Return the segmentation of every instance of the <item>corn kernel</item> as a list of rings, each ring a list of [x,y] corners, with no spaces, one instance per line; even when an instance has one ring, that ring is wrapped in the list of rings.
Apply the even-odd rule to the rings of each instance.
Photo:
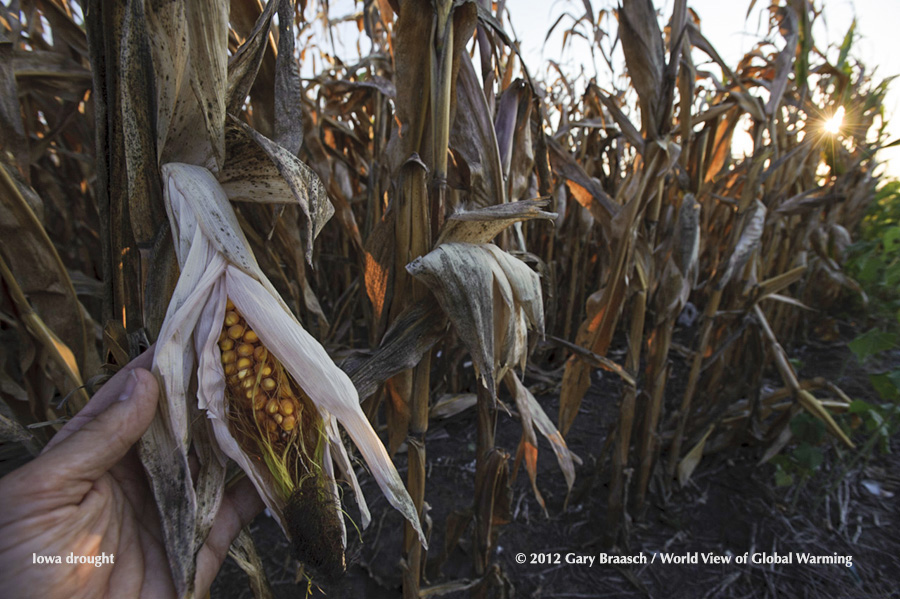
[[[219,348],[223,351],[232,350],[234,346],[234,341],[231,339],[226,337],[219,341]],[[223,334],[224,336],[224,331]]]
[[[235,362],[237,356],[234,351],[229,350],[223,352],[221,358],[223,364],[229,364]]]
[[[273,399],[269,399],[266,405],[266,412],[270,414],[274,414],[278,412],[280,406],[277,400]]]
[[[241,388],[246,389],[252,389],[256,381],[252,378],[246,378],[241,381]]]
[[[226,313],[224,322],[226,327],[230,327],[239,323],[240,321],[240,317],[235,311],[230,311]]]
[[[248,357],[252,355],[254,350],[253,346],[245,343],[238,346],[236,350],[238,356]]]
[[[248,329],[244,334],[243,339],[245,343],[255,343],[259,341],[258,335],[252,329]]]
[[[265,406],[268,399],[266,395],[261,392],[257,392],[253,399],[253,408],[256,410],[263,410]]]
[[[259,346],[254,349],[253,354],[255,359],[259,362],[265,362],[268,356],[268,352],[265,347]]]
[[[246,357],[242,357],[237,360],[237,368],[241,370],[248,369],[252,366],[252,360]]]
[[[244,331],[244,327],[240,324],[236,324],[229,327],[228,330],[228,335],[231,339],[236,340],[240,339],[242,336]]]
[[[249,380],[251,379],[247,379],[248,374],[249,376],[250,370],[248,369],[242,369],[244,370],[239,370],[237,373],[237,378],[240,380],[245,380],[245,379]]]
[[[226,310],[231,311],[235,310],[235,306],[233,302],[230,298],[226,298]]]
[[[286,431],[290,431],[294,429],[296,425],[296,420],[293,415],[285,416],[281,424],[282,429]]]
[[[280,413],[274,413],[272,417],[275,421],[277,423],[282,425],[283,417]]]
[[[294,405],[292,401],[288,399],[282,399],[280,403],[280,412],[285,415],[291,415],[294,411]]]
[[[224,367],[224,374],[227,376],[234,375],[237,371],[236,365],[232,363],[233,364],[226,364]]]
[[[269,391],[273,390],[278,386],[274,379],[270,378],[264,378],[261,383],[261,387],[265,390]]]

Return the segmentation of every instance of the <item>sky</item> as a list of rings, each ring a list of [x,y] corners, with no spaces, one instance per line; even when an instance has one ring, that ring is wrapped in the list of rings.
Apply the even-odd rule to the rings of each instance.
[[[823,20],[819,20],[813,34],[816,44],[823,49],[830,45],[840,45],[854,17],[857,21],[856,36],[850,56],[857,58],[880,79],[900,74],[900,53],[897,49],[900,33],[900,0],[826,0]],[[581,39],[562,50],[562,31],[570,27],[572,21],[566,16],[548,41],[544,41],[549,28],[564,12],[579,17],[585,12],[581,0],[557,0],[550,2],[535,0],[508,0],[513,28],[520,42],[524,58],[531,69],[546,67],[549,60],[556,60],[567,72],[577,72],[585,64],[592,64],[588,45]],[[769,0],[757,0],[754,11],[747,17],[750,0],[688,0],[688,4],[701,18],[701,30],[728,65],[736,65],[742,56],[768,31],[768,16],[765,11],[770,4]],[[887,94],[885,108],[889,123],[889,140],[900,139],[900,77]],[[879,154],[889,176],[900,178],[900,147],[884,150]],[[673,0],[654,0],[654,4],[667,21],[672,11]],[[615,0],[591,0],[595,13],[615,6]],[[600,71],[597,75],[602,87],[604,76],[609,80],[610,72],[602,69],[602,60],[598,60]],[[593,77],[593,66],[587,66],[586,74]],[[775,41],[782,45],[782,38]]]
[[[562,48],[563,32],[571,26],[572,19],[563,15],[567,13],[577,18],[584,14],[584,0],[506,0],[511,23],[504,22],[507,30],[512,29],[520,43],[522,53],[530,71],[539,77],[547,73],[551,60],[556,61],[569,76],[583,71],[587,78],[596,76],[601,87],[607,87],[612,75],[598,54],[595,72],[588,43],[580,38]],[[900,74],[900,53],[897,49],[900,33],[900,0],[824,0],[824,17],[816,21],[813,36],[819,49],[840,45],[854,17],[857,21],[856,36],[850,56],[860,60],[877,80]],[[688,5],[700,16],[702,32],[729,65],[736,66],[740,59],[768,30],[768,7],[772,0],[756,0],[754,10],[747,16],[750,0],[688,0]],[[900,77],[886,96],[885,110],[888,121],[889,142],[900,138]],[[345,23],[337,28],[337,46],[347,49],[344,58],[350,59],[360,34],[353,23]],[[888,175],[900,179],[900,147],[882,150],[879,155]],[[362,7],[360,0],[331,0],[329,4],[332,19],[355,13]],[[596,15],[603,10],[612,11],[619,0],[589,0]],[[670,16],[674,0],[652,0],[666,22]],[[551,37],[545,41],[549,29],[562,15],[562,19]],[[311,76],[312,65],[304,64],[304,76]],[[616,76],[623,76],[624,69],[616,65]],[[369,46],[366,39],[360,42],[364,53]],[[784,41],[779,37],[776,41],[780,48]],[[817,5],[823,5],[823,0],[814,0]],[[736,136],[736,145],[741,143],[740,137]],[[619,81],[618,88],[624,87],[624,82]],[[614,24],[606,29],[616,29]]]

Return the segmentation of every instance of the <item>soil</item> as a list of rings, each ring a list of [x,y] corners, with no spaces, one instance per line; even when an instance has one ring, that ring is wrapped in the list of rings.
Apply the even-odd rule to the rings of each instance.
[[[567,485],[545,440],[539,440],[538,485],[548,508],[545,516],[523,471],[511,486],[512,521],[501,529],[494,558],[497,568],[491,596],[565,598],[638,597],[661,598],[855,598],[859,597],[900,598],[900,509],[896,500],[900,495],[900,439],[893,439],[894,454],[873,453],[871,459],[851,462],[851,455],[829,442],[824,464],[803,487],[776,487],[773,465],[757,465],[764,449],[759,446],[735,447],[704,457],[687,486],[666,492],[654,484],[643,515],[628,525],[628,541],[613,547],[603,546],[609,478],[608,459],[601,454],[622,390],[615,375],[603,373],[595,381],[567,438],[570,449],[584,461],[576,470],[576,482],[567,503]],[[276,598],[313,596],[400,598],[402,519],[386,502],[371,479],[360,470],[360,477],[373,518],[371,525],[348,544],[348,572],[342,581],[328,588],[296,582],[298,566],[285,539],[271,518],[261,514],[250,527]],[[428,434],[426,498],[432,525],[431,556],[439,555],[448,514],[471,505],[474,489],[475,414],[471,411],[432,424]],[[843,339],[833,343],[811,342],[788,351],[800,361],[800,378],[826,377],[853,397],[876,402],[876,394],[845,344],[855,333],[842,324]],[[472,581],[471,528],[441,567],[430,564],[426,586],[446,597],[469,597],[470,591],[451,591]],[[246,577],[229,557],[212,588],[212,598],[251,599]],[[521,433],[516,417],[500,413],[496,444],[514,455]],[[667,394],[679,398],[688,365],[673,352],[673,373]],[[800,564],[797,554],[852,557],[850,564]],[[654,563],[625,565],[597,563],[603,555],[635,556],[641,554]],[[795,555],[793,564],[752,563],[753,554]],[[556,421],[558,391],[538,398],[547,414]],[[599,556],[594,565],[565,563],[566,554]],[[696,557],[698,563],[660,564],[663,554]],[[705,564],[703,554],[731,557],[730,564]],[[395,458],[402,478],[407,474],[403,450]],[[561,371],[525,380],[558,381]],[[349,496],[344,503],[351,517],[359,516]],[[518,564],[515,557],[523,552],[528,563]],[[733,563],[747,554],[751,563]]]

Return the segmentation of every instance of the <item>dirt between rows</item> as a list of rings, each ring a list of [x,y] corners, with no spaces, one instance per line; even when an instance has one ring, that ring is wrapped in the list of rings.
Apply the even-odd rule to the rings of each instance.
[[[845,472],[834,443],[826,451],[826,461],[794,501],[795,488],[776,487],[772,465],[757,465],[763,449],[758,446],[736,447],[705,457],[688,484],[667,494],[654,484],[645,512],[629,524],[628,541],[612,548],[603,545],[609,470],[601,451],[618,407],[622,387],[613,375],[599,373],[566,440],[584,463],[576,469],[576,483],[566,506],[566,484],[547,443],[541,438],[537,480],[549,514],[543,514],[523,471],[511,486],[512,521],[502,528],[494,556],[497,567],[492,596],[547,598],[645,597],[650,598],[900,598],[900,513],[896,501],[900,490],[900,462],[895,454],[877,454]],[[372,478],[359,471],[374,521],[358,538],[351,529],[347,576],[329,589],[297,581],[297,564],[284,537],[272,519],[262,514],[250,527],[276,598],[313,596],[387,598],[401,597],[401,519],[380,494]],[[426,499],[432,524],[431,556],[441,551],[448,514],[471,505],[474,489],[475,430],[473,410],[432,424],[428,434]],[[789,352],[801,362],[800,379],[825,376],[854,398],[877,401],[866,375],[842,342],[806,344]],[[471,530],[440,568],[429,567],[426,586],[442,592],[472,580]],[[229,558],[212,587],[212,598],[243,599],[253,597],[245,576]],[[516,418],[500,413],[496,444],[514,455],[521,432]],[[667,395],[671,402],[682,395],[687,364],[675,355]],[[850,563],[800,564],[798,554],[850,559]],[[538,397],[546,412],[555,421],[558,408],[558,392]],[[613,564],[611,556],[643,556],[649,563]],[[395,459],[399,472],[405,480],[406,460],[402,450]],[[730,563],[705,563],[701,554],[730,558]],[[687,556],[690,563],[663,563],[663,556]],[[594,563],[567,563],[567,557],[595,557]],[[344,499],[349,515],[359,517],[352,500]],[[443,597],[469,597],[469,591],[450,591]],[[790,555],[793,563],[752,563],[770,561]],[[525,384],[554,378],[540,375]],[[747,563],[734,563],[747,555]]]

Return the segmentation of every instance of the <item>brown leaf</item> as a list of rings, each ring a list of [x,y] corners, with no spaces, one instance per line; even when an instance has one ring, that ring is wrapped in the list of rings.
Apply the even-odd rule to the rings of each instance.
[[[254,82],[267,51],[272,18],[280,3],[276,1],[269,1],[266,5],[265,9],[259,13],[252,30],[245,41],[232,56],[228,63],[228,78],[226,88],[226,109],[228,114],[235,115],[239,114]],[[242,9],[248,9],[251,3],[243,2],[238,2]],[[231,20],[235,19],[236,8],[232,5]]]
[[[5,39],[0,39],[0,153],[15,156],[18,169],[21,176],[28,177],[30,172],[29,165],[28,141],[24,131],[19,102],[19,97],[12,60],[13,54],[13,44]],[[0,31],[0,37],[4,32]]]
[[[591,198],[591,214],[601,223],[605,223],[611,220],[619,211],[619,207],[613,199],[603,189],[599,182],[589,176],[575,160],[568,151],[564,150],[560,143],[556,139],[549,138],[548,142],[550,162],[554,172],[559,176],[578,185],[589,193]],[[588,201],[585,196],[584,201]]]
[[[625,2],[619,9],[619,31],[629,75],[639,98],[641,109],[642,130],[646,136],[654,138],[661,133],[663,113],[663,72],[666,64],[662,38],[654,7],[651,0],[631,0]]]
[[[440,245],[426,255],[409,264],[406,270],[431,289],[472,356],[479,377],[489,392],[496,394],[496,384],[507,370],[523,363],[525,358],[524,336],[527,320],[542,333],[543,329],[543,307],[540,292],[540,282],[537,274],[520,261],[492,245],[449,242]]]
[[[279,22],[278,51],[275,66],[275,141],[293,155],[298,154],[303,138],[302,118],[300,105],[302,92],[300,82],[299,66],[294,56],[294,38],[293,25],[296,0],[279,0],[278,14]]]
[[[152,64],[151,44],[143,4],[135,0],[131,0],[127,5],[122,23],[119,84],[117,92],[121,110],[121,120],[115,119],[122,129],[127,187],[127,212],[135,241],[142,245],[149,245],[155,237],[159,228],[165,220],[165,214],[158,172],[157,132],[153,125],[155,114],[153,103],[153,91],[156,85]]]
[[[85,312],[76,295],[65,266],[38,218],[25,198],[35,194],[27,185],[13,177],[5,165],[0,164],[0,237],[5,241],[0,248],[0,253],[18,284],[37,314],[49,328],[74,355],[77,370],[91,376],[99,366],[99,362],[89,324],[85,319]]]
[[[442,230],[436,245],[448,242],[461,242],[477,244],[488,243],[502,231],[514,223],[537,219],[553,220],[557,218],[557,214],[540,210],[549,205],[549,200],[527,200],[491,206],[475,210],[459,210],[447,219]]]
[[[220,183],[230,199],[264,203],[287,203],[294,199],[306,217],[306,255],[311,264],[314,241],[334,212],[334,208],[328,198],[321,182],[314,172],[293,154],[240,121],[232,117],[227,129],[228,153],[219,178]]]
[[[478,206],[487,206],[507,202],[501,163],[495,131],[488,106],[479,80],[469,55],[465,52],[462,58],[457,91],[458,110],[457,115],[452,124],[450,134],[450,146],[463,157],[470,173],[470,192],[472,202]]]
[[[150,34],[150,52],[154,69],[157,75],[155,80],[156,102],[157,149],[160,156],[169,134],[179,92],[186,74],[189,51],[188,35],[184,4],[181,0],[147,0],[146,5],[147,28]]]
[[[419,361],[422,355],[429,350],[443,337],[447,324],[446,318],[442,314],[440,308],[431,301],[421,301],[411,306],[395,319],[390,329],[386,332],[378,349],[369,359],[344,366],[359,393],[361,399],[369,397],[388,379],[400,372],[414,367]]]

